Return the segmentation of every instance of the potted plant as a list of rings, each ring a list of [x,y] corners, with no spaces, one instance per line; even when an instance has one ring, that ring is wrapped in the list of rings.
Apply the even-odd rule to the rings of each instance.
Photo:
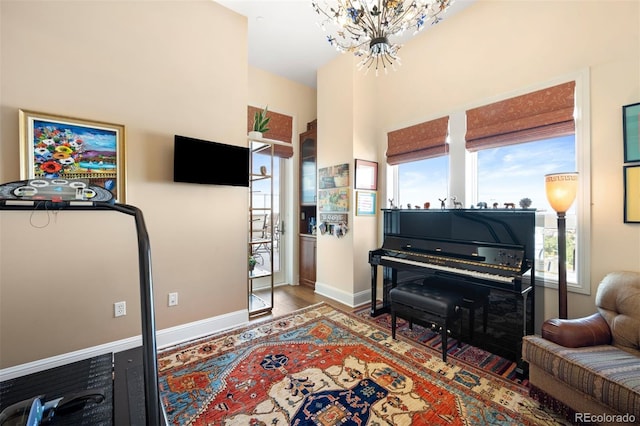
[[[257,265],[257,261],[251,254],[248,258],[249,271],[253,271],[255,267],[256,263]]]
[[[263,110],[255,112],[254,117],[253,130],[249,132],[249,136],[255,138],[262,138],[263,134],[269,130],[268,124],[270,120],[270,117],[267,117],[268,107],[267,105]]]

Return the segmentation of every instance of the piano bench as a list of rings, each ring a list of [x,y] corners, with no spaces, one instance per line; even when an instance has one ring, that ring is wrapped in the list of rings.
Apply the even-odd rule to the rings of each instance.
[[[487,330],[489,303],[489,299],[490,289],[483,287],[479,287],[461,284],[455,280],[433,276],[424,279],[423,284],[432,287],[445,288],[459,293],[463,295],[463,299],[461,307],[469,310],[469,340],[473,342],[473,338],[475,327],[475,315],[476,309],[483,308],[483,331],[485,334]]]
[[[443,288],[425,286],[420,283],[413,282],[400,284],[389,291],[391,317],[392,339],[396,338],[396,331],[397,315],[410,321],[414,320],[433,323],[440,329],[442,344],[442,360],[446,363],[448,342],[448,332],[452,326],[461,316],[461,306],[463,302],[463,295],[458,292]],[[461,321],[459,321],[459,337],[462,330]],[[458,346],[460,341],[458,336]]]

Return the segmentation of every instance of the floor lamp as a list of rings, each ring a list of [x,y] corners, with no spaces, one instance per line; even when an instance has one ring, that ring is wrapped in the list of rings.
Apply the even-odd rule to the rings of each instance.
[[[565,216],[566,212],[571,206],[575,199],[578,185],[578,174],[574,172],[569,173],[558,173],[545,175],[546,189],[546,195],[551,206],[557,213],[558,243],[558,280],[559,318],[563,319],[567,319],[567,291],[566,268],[566,220]]]

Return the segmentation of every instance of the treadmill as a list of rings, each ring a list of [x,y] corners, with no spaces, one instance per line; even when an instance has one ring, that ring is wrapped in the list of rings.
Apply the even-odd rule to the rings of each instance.
[[[0,184],[0,210],[22,210],[26,211],[47,210],[113,211],[134,217],[138,244],[142,347],[114,354],[114,410],[113,425],[128,424],[132,426],[159,425],[167,425],[167,420],[159,396],[156,334],[151,265],[151,255],[149,239],[142,211],[138,208],[131,205],[116,203],[111,192],[102,187],[91,185],[87,179],[53,179],[38,178]]]

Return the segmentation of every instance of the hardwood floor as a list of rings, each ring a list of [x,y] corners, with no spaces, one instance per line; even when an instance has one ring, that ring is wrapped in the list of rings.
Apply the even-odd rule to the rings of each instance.
[[[270,314],[257,315],[250,318],[250,321],[259,320],[263,320],[266,318],[273,318],[285,315],[296,310],[322,302],[325,302],[343,311],[350,312],[354,310],[353,308],[323,296],[316,294],[311,288],[299,285],[295,286],[287,285],[279,286],[274,289],[274,307]]]

